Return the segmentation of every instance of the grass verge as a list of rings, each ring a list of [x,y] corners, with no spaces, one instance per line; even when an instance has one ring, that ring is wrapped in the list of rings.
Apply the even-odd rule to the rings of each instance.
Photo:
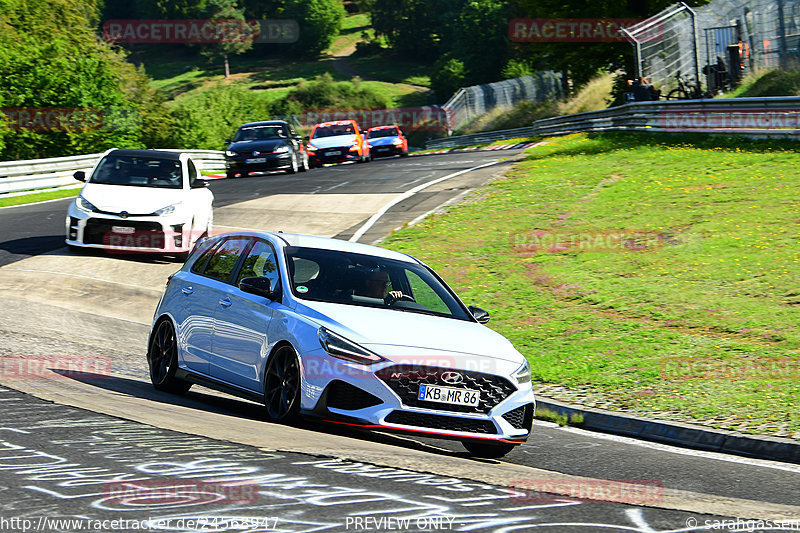
[[[720,139],[581,134],[555,139],[530,151],[528,157],[503,178],[481,188],[460,205],[389,237],[384,246],[418,256],[442,274],[467,302],[492,310],[492,327],[509,338],[531,362],[534,379],[543,395],[583,404],[675,420],[698,421],[715,427],[800,438],[800,262],[796,163],[798,144]]]
[[[45,192],[33,192],[30,194],[8,197],[0,197],[0,207],[5,207],[32,203],[49,200],[65,198],[70,198],[78,196],[80,189],[78,188],[73,188],[71,189],[57,190]]]

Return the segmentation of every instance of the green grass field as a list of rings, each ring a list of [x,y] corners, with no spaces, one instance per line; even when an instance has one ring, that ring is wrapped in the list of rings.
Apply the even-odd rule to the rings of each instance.
[[[697,420],[716,427],[800,438],[800,259],[796,145],[789,144],[625,135],[589,136],[584,134],[548,140],[547,145],[534,148],[507,176],[476,191],[465,202],[389,238],[383,245],[421,257],[444,276],[467,302],[491,311],[491,327],[507,336],[532,363],[534,378],[545,396],[677,420]]]

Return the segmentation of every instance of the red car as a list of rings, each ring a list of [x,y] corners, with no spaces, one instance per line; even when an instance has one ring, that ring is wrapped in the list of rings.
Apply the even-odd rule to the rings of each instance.
[[[408,155],[408,142],[400,128],[395,125],[389,125],[370,128],[367,132],[367,141],[370,147],[370,151],[373,157],[401,155],[399,156],[404,157]]]
[[[319,167],[327,163],[337,163],[349,161],[364,162],[369,161],[371,157],[369,146],[357,123],[353,120],[344,120],[316,124],[313,128],[306,149],[311,167]]]

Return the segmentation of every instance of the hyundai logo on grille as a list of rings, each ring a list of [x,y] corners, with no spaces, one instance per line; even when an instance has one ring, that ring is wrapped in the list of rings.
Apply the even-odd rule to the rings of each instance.
[[[441,380],[446,383],[453,385],[461,383],[463,380],[463,376],[456,372],[445,372],[441,374]]]

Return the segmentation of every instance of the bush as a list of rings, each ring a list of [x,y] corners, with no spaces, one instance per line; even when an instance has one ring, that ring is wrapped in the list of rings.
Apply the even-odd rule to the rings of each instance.
[[[328,72],[310,81],[300,83],[289,94],[286,99],[276,104],[273,110],[275,114],[285,115],[301,113],[307,111],[316,111],[330,109],[380,109],[387,108],[389,103],[388,98],[368,87],[363,86],[359,78],[355,78],[351,81],[335,81]]]
[[[765,72],[760,76],[751,84],[736,94],[739,97],[793,96],[800,95],[800,69],[795,69],[791,70],[774,70]]]
[[[269,119],[270,111],[265,99],[241,87],[223,82],[211,88],[176,100],[171,115],[173,135],[165,142],[171,143],[171,148],[219,150],[224,146],[224,140],[232,136],[238,126],[246,122]]]
[[[434,63],[433,72],[431,76],[431,85],[438,99],[443,102],[450,98],[459,88],[463,86],[466,75],[466,70],[463,61],[446,54]]]

